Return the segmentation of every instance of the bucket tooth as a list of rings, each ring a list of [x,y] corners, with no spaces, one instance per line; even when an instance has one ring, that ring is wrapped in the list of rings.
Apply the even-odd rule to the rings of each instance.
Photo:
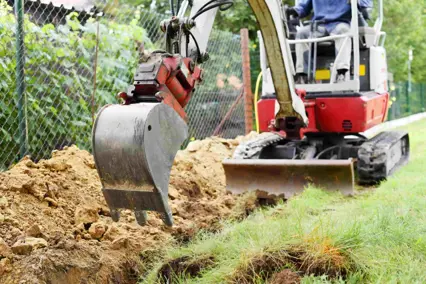
[[[120,212],[118,210],[112,209],[114,210],[110,210],[110,214],[112,219],[114,222],[118,222],[120,217]],[[109,207],[111,208],[110,205]]]
[[[354,189],[354,167],[352,159],[344,160],[297,160],[275,159],[225,159],[223,162],[226,178],[226,184],[227,190],[235,194],[239,194],[248,191],[256,191],[258,197],[266,198],[277,197],[289,198],[294,195],[302,192],[306,186],[312,184],[326,190],[335,191],[340,191],[345,195],[353,195]]]
[[[170,107],[161,103],[141,103],[128,105],[108,105],[101,109],[97,116],[93,131],[93,149],[95,162],[102,184],[102,191],[109,207],[114,221],[119,220],[119,209],[130,209],[134,211],[138,223],[142,225],[146,223],[146,211],[156,211],[161,213],[166,225],[171,226],[173,222],[171,211],[168,202],[168,187],[171,168],[176,154],[187,135],[187,126],[183,119]]]
[[[139,225],[145,225],[147,221],[147,215],[146,211],[140,210],[135,210],[135,216],[136,220]]]
[[[172,214],[170,210],[167,212],[162,213],[162,216],[161,216],[164,223],[168,226],[172,226],[173,224]]]

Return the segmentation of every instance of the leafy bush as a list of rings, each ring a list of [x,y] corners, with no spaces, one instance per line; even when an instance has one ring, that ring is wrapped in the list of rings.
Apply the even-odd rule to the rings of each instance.
[[[148,11],[121,6],[112,14],[107,13],[97,21],[92,18],[83,23],[79,22],[77,13],[71,12],[67,15],[65,24],[55,25],[48,23],[42,25],[34,23],[26,14],[24,23],[25,37],[25,84],[27,135],[27,152],[36,160],[50,156],[50,150],[61,148],[66,145],[75,144],[81,148],[90,150],[92,121],[92,98],[94,90],[94,75],[97,39],[97,30],[99,24],[99,48],[96,69],[96,77],[95,112],[103,105],[116,102],[115,95],[120,91],[126,91],[133,75],[138,62],[139,48],[142,42],[145,49],[158,49],[164,45],[163,37],[158,28],[159,22],[166,16]],[[210,60],[202,66],[205,74],[203,84],[197,87],[197,91],[187,108],[191,137],[197,139],[210,136],[240,92],[241,84],[241,58],[239,37],[231,32],[212,31],[209,44]],[[20,141],[16,87],[16,45],[15,18],[12,13],[12,9],[4,0],[0,0],[0,147],[4,150],[0,154],[0,169],[8,166],[17,161]],[[233,137],[244,133],[243,108],[242,102],[222,129],[224,137]]]
[[[92,124],[91,98],[94,90],[93,83],[97,28],[98,23],[94,19],[90,19],[83,25],[77,20],[77,13],[71,12],[66,18],[66,24],[57,26],[50,24],[39,26],[30,21],[27,14],[24,22],[25,66],[27,137],[28,152],[36,159],[44,157],[53,149],[72,143],[84,148],[90,148],[90,136]],[[153,48],[152,43],[146,36],[145,30],[138,25],[140,14],[135,13],[129,23],[125,24],[116,22],[111,19],[100,19],[99,24],[99,46],[97,70],[96,108],[105,104],[115,102],[115,94],[126,89],[133,75],[138,60],[138,47],[143,41],[146,48]],[[0,123],[0,146],[2,150],[0,157],[0,165],[6,166],[16,161],[19,148],[19,142],[16,86],[17,82],[15,74],[16,60],[16,45],[15,18],[12,13],[12,9],[4,0],[0,0]]]

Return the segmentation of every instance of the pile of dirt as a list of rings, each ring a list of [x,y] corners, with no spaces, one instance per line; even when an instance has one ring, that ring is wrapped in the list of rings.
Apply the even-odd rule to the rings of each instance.
[[[178,152],[171,174],[169,196],[175,224],[172,228],[165,227],[156,214],[149,214],[148,226],[138,226],[132,213],[128,211],[122,212],[120,222],[113,222],[101,192],[101,186],[92,156],[86,151],[80,150],[75,146],[52,152],[52,158],[35,163],[28,158],[24,159],[8,171],[0,174],[0,283],[82,283],[106,283],[111,282],[132,283],[137,281],[141,266],[140,251],[163,246],[169,242],[188,239],[201,229],[218,230],[220,221],[235,213],[238,198],[227,193],[225,189],[225,178],[221,163],[224,158],[231,156],[236,146],[247,136],[231,140],[216,137],[190,143],[186,150]]]

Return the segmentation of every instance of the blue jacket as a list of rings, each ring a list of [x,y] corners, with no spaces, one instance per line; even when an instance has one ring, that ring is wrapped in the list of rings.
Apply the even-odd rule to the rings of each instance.
[[[321,20],[325,21],[326,28],[329,32],[335,28],[338,23],[343,22],[350,23],[351,19],[351,9],[350,0],[301,0],[298,5],[294,7],[298,14],[301,19],[309,15],[313,9],[313,15],[312,20]],[[372,0],[358,0],[358,6],[361,7],[372,8]]]

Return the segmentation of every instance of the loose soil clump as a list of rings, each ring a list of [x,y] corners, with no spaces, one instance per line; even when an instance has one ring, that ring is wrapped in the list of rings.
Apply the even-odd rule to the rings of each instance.
[[[331,247],[326,250],[317,251],[312,249],[312,247],[298,246],[292,246],[284,250],[266,253],[251,259],[247,265],[238,269],[231,279],[232,283],[254,283],[256,279],[270,280],[271,281],[278,277],[281,279],[290,272],[298,276],[300,282],[300,276],[307,275],[312,275],[319,276],[326,275],[331,279],[340,278],[344,279],[351,268],[351,263],[340,250]],[[272,282],[275,283],[282,283],[280,282]],[[292,277],[293,280],[297,278]],[[280,275],[281,271],[283,275]]]
[[[277,273],[271,278],[270,283],[271,284],[297,284],[301,283],[301,277],[296,273],[289,269],[285,269],[278,273]]]
[[[243,206],[236,206],[238,197],[226,193],[224,172],[220,162],[225,158],[230,157],[240,141],[247,138],[240,137],[232,140],[214,137],[190,143],[186,150],[178,152],[171,173],[169,194],[175,225],[171,228],[165,227],[159,217],[154,213],[150,214],[147,226],[137,226],[133,213],[124,210],[118,223],[113,222],[101,192],[101,186],[92,155],[73,146],[52,153],[52,158],[35,163],[28,158],[22,160],[7,172],[0,173],[0,283],[78,283],[135,283],[142,267],[139,252],[148,249],[161,248],[179,238],[188,240],[201,229],[210,230],[220,230],[220,221],[231,216],[246,214]],[[237,207],[242,213],[235,212]]]
[[[214,265],[214,256],[206,256],[201,258],[193,259],[187,256],[184,256],[170,261],[161,267],[158,273],[158,277],[160,282],[167,283],[175,283],[179,278],[183,276],[187,278],[190,277],[196,277],[200,275],[201,270],[210,267]]]

